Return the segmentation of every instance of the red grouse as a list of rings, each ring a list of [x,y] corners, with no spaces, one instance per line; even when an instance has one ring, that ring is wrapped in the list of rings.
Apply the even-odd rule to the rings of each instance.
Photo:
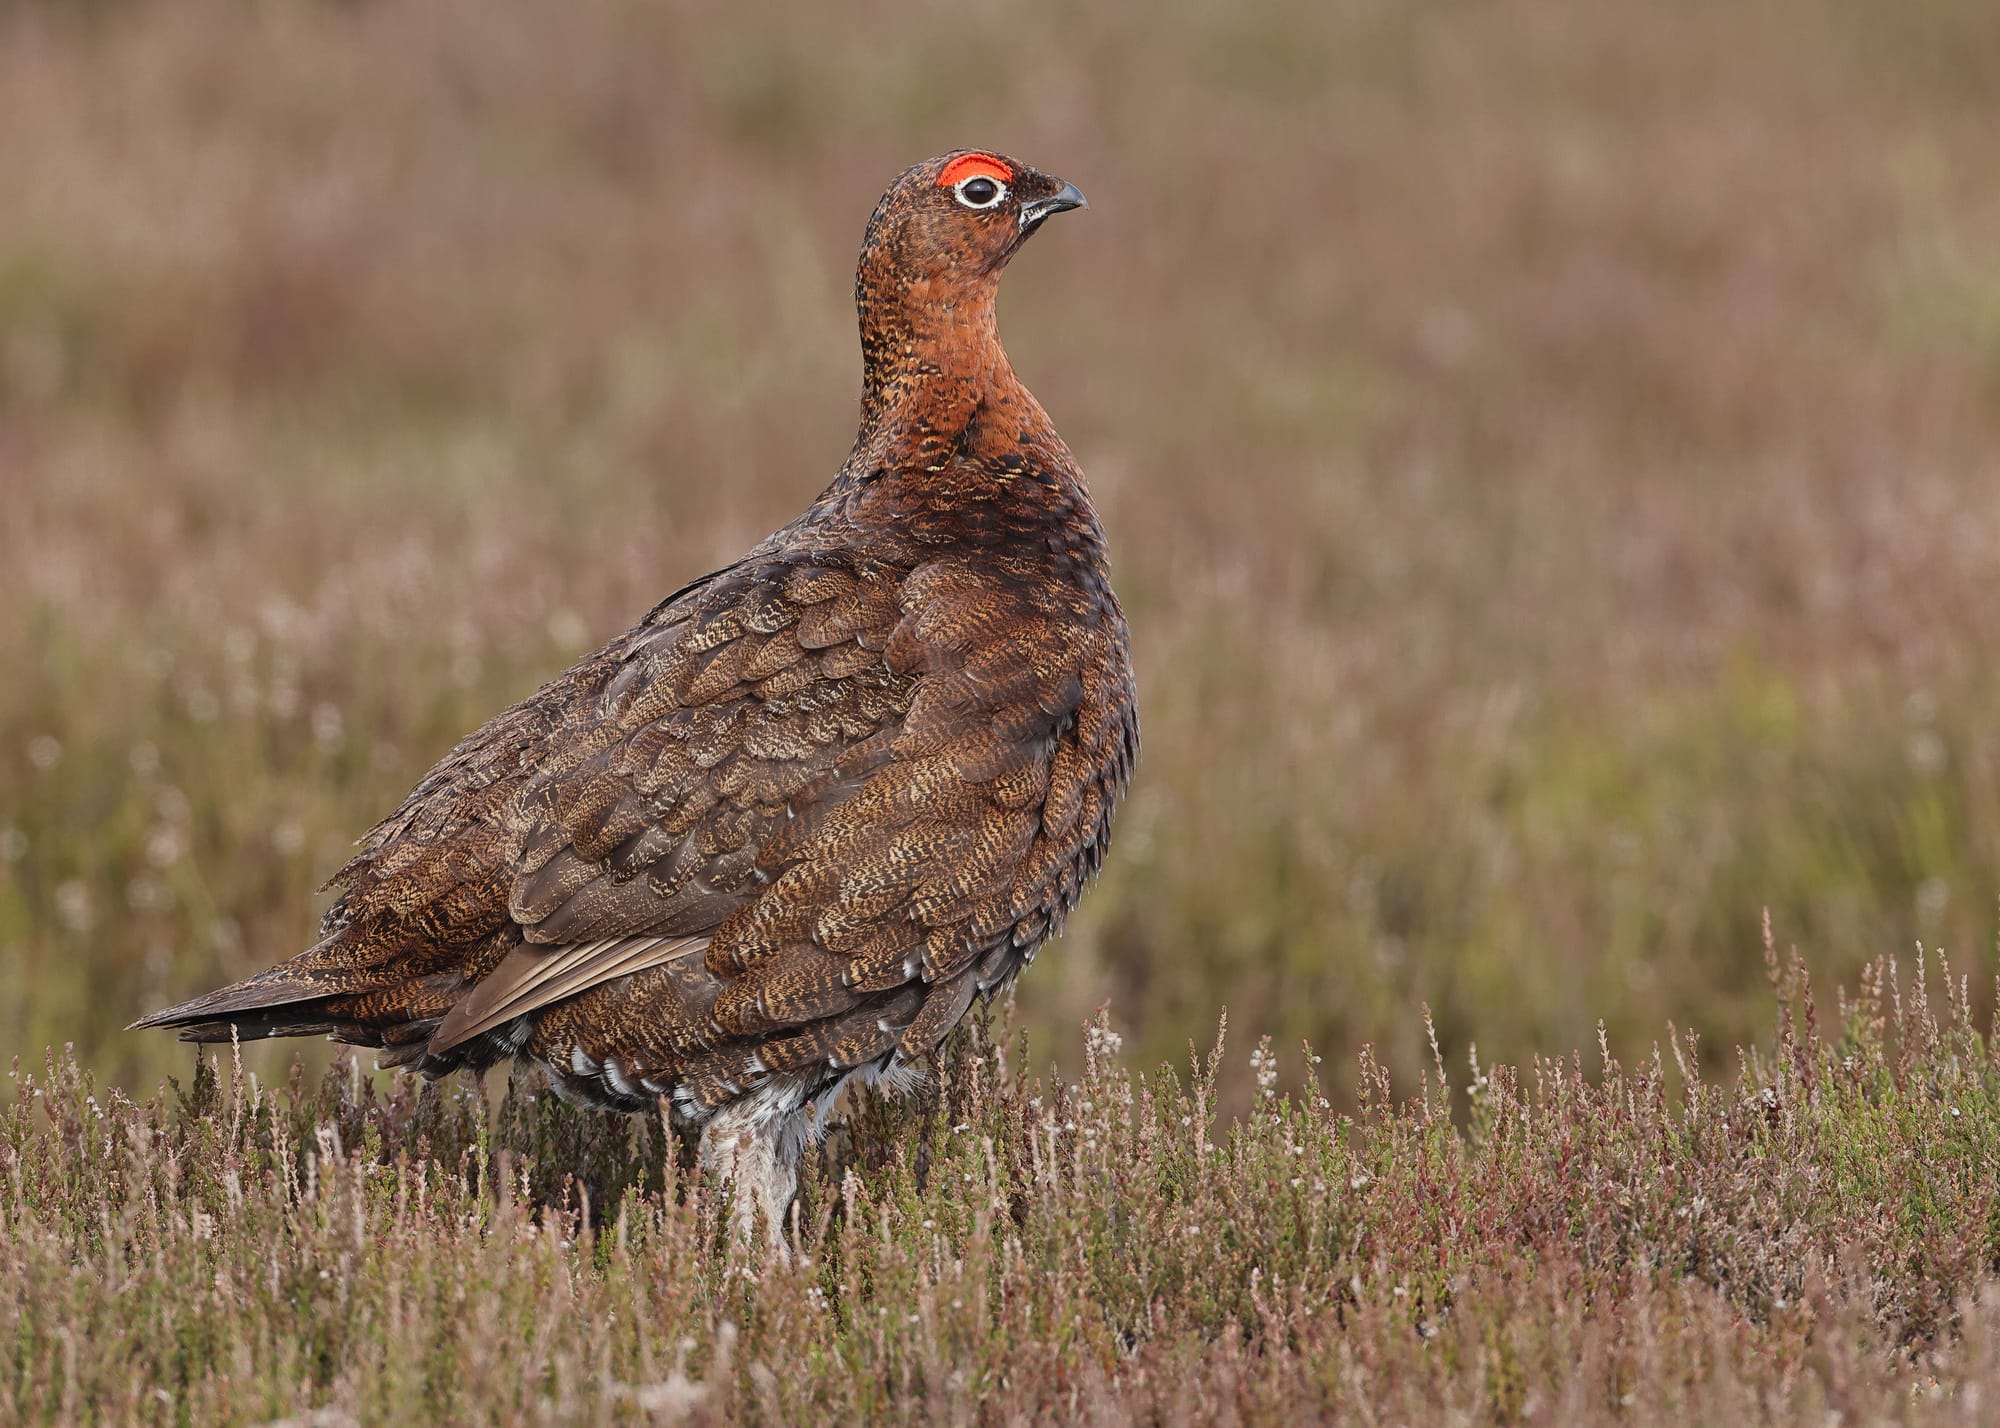
[[[871,1082],[934,1050],[978,994],[1006,985],[1061,926],[1102,857],[1139,742],[1126,622],[1108,579],[1105,536],[1073,456],[1000,347],[993,304],[1002,269],[1047,217],[1085,204],[1075,186],[990,152],[960,151],[914,167],[892,183],[868,221],[855,284],[865,371],[859,430],[845,465],[809,510],[735,562],[671,594],[636,627],[460,742],[329,881],[338,892],[314,946],[262,974],[144,1018],[197,1041],[312,1034],[383,1049],[382,1061],[436,1075],[519,1056],[540,1064],[565,1098],[629,1112],[668,1096],[678,1116],[702,1127],[704,1160],[736,1179],[738,1224],[781,1222],[813,1115],[849,1079]]]

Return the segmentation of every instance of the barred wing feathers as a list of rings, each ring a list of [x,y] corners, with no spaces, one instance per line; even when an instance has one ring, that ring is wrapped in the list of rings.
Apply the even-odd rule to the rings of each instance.
[[[1008,977],[1061,922],[1102,853],[1112,806],[1137,750],[1121,615],[995,559],[935,558],[903,574],[819,555],[735,566],[663,605],[646,623],[481,729],[444,759],[343,870],[321,944],[262,977],[148,1019],[212,1036],[230,1014],[295,1002],[296,1014],[430,1070],[522,1050],[557,1067],[614,1064],[621,1082],[691,1083],[696,1100],[720,1102],[771,1069],[856,1066],[894,1050],[920,1055],[944,1036],[976,991]]]

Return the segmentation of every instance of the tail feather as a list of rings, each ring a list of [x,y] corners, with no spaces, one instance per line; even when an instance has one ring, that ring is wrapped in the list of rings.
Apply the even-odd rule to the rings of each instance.
[[[281,1009],[295,1009],[304,1012],[312,1004],[323,1004],[330,996],[350,994],[351,988],[319,986],[285,974],[285,967],[213,991],[148,1015],[131,1024],[128,1030],[191,1026],[216,1021],[228,1021],[247,1026],[254,1021],[270,1020]],[[238,1013],[263,1013],[261,1017],[243,1017]]]
[[[465,1065],[480,1070],[517,1050],[521,1038],[504,1027],[488,1030],[435,1054],[429,1045],[445,1012],[464,991],[465,979],[457,972],[412,976],[357,975],[355,969],[301,966],[308,953],[260,975],[151,1014],[134,1023],[133,1029],[174,1028],[184,1041],[208,1043],[319,1035],[349,1044],[380,1049],[379,1064],[439,1076]]]
[[[381,1049],[383,1065],[404,1066],[434,1077],[466,1065],[480,1070],[517,1051],[528,1033],[520,1012],[534,1008],[535,1002],[455,1036],[447,1046],[435,1044],[440,1025],[518,941],[518,934],[467,947],[412,948],[342,925],[317,944],[272,969],[140,1018],[130,1029],[173,1028],[188,1042],[221,1042],[296,1036],[327,1036],[339,1042]]]
[[[327,962],[335,938],[330,939],[261,974],[150,1014],[133,1023],[130,1029],[175,1028],[185,1041],[208,1042],[322,1035],[364,1046],[403,1045],[412,1039],[425,1040],[452,996],[439,982],[463,986],[457,975],[413,977],[386,969],[340,965]]]
[[[246,1025],[257,1018],[243,1019],[234,1013],[261,1011],[377,990],[399,979],[392,973],[377,967],[352,965],[342,960],[344,928],[274,967],[252,977],[148,1015],[133,1023],[127,1030],[188,1026],[216,1020]]]
[[[313,1007],[308,1004],[251,1012],[227,1019],[194,1022],[178,1025],[179,1036],[182,1041],[202,1043],[261,1040],[276,1037],[320,1035],[337,1036],[343,1029],[343,1023],[325,1019],[323,1008],[319,1009],[319,1017],[315,1020]]]

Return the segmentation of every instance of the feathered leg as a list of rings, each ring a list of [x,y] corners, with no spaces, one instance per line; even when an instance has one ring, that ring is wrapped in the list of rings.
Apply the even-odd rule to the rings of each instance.
[[[768,1084],[725,1105],[704,1126],[701,1137],[701,1163],[716,1171],[731,1189],[731,1220],[742,1244],[755,1244],[759,1216],[763,1219],[773,1258],[788,1263],[789,1252],[785,1235],[785,1217],[796,1193],[797,1163],[811,1123],[804,1090],[796,1085]]]

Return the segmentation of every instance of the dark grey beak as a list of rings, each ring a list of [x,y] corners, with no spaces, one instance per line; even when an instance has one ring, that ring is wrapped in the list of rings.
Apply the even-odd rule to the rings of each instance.
[[[1051,196],[1030,201],[1022,205],[1020,212],[1020,226],[1023,233],[1033,231],[1040,223],[1053,214],[1087,207],[1087,200],[1081,191],[1073,184],[1065,182],[1060,191]]]

